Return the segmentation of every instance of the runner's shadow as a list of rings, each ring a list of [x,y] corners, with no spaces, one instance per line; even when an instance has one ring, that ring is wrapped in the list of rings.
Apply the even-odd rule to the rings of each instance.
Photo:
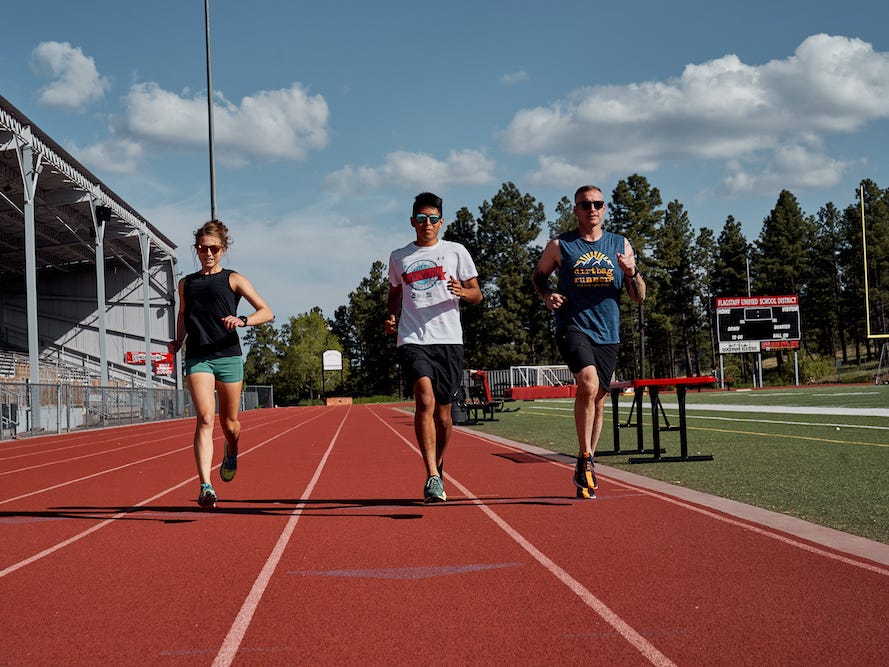
[[[249,516],[277,518],[292,516],[298,507],[304,516],[337,518],[344,517],[356,517],[383,518],[395,520],[412,520],[424,518],[425,514],[414,510],[425,508],[436,511],[446,508],[457,508],[480,504],[493,506],[506,505],[562,506],[574,504],[572,499],[548,496],[535,497],[503,497],[474,499],[455,497],[444,503],[428,505],[417,499],[350,499],[346,498],[306,499],[252,499],[230,498],[217,500],[217,508],[204,509],[191,505],[99,506],[64,506],[28,511],[0,511],[0,525],[19,524],[58,520],[107,521],[150,521],[173,525],[188,523],[214,515]]]

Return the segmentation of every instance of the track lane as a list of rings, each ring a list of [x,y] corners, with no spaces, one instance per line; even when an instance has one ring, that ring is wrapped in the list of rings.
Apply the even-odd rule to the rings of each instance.
[[[303,430],[322,431],[327,428],[320,411],[285,430],[278,424],[260,427],[255,440],[243,443],[241,473],[254,470],[226,486],[218,511],[199,512],[193,500],[194,479],[187,479],[146,502],[104,522],[102,529],[1,579],[0,589],[15,611],[15,623],[0,618],[0,645],[8,655],[27,655],[30,662],[57,663],[63,655],[68,664],[92,664],[103,659],[115,664],[194,664],[194,656],[206,655],[210,660],[250,586],[243,574],[256,572],[257,552],[270,548],[286,518],[295,478],[307,476],[313,457],[311,438],[302,438]],[[50,592],[36,601],[28,597],[37,590]],[[76,654],[71,655],[71,636],[77,636]]]
[[[415,664],[424,659],[424,647],[445,662],[480,664],[493,660],[526,664],[579,664],[589,657],[570,627],[579,618],[602,634],[598,658],[623,664],[639,663],[639,653],[566,588],[553,587],[552,574],[511,538],[496,528],[472,501],[457,496],[443,505],[422,505],[423,466],[412,442],[412,418],[391,410],[378,419],[379,409],[356,408],[315,489],[314,511],[302,518],[237,654],[237,664],[260,664],[269,651],[278,662],[297,663]],[[358,461],[362,472],[347,494],[342,491]],[[362,628],[354,637],[346,628]],[[671,664],[662,658],[655,664]]]
[[[551,508],[536,504],[519,509],[514,503],[495,501],[499,493],[539,493],[553,464],[515,448],[488,448],[476,437],[471,446],[463,447],[450,469],[470,487],[487,490],[490,507],[546,553],[558,554],[572,538],[572,525],[585,544],[586,562],[564,561],[567,569],[632,625],[657,638],[654,643],[680,664],[712,663],[714,651],[721,651],[730,664],[775,664],[833,662],[841,646],[844,660],[870,662],[877,657],[886,657],[889,648],[880,629],[889,610],[889,570],[717,512],[600,476],[599,499],[573,503],[568,516],[555,517]],[[562,464],[557,488],[571,492],[571,464]],[[513,473],[491,474],[494,462],[512,462]],[[754,636],[756,652],[744,651]],[[565,526],[564,532],[553,533],[552,525]],[[509,490],[496,482],[509,479]]]
[[[389,407],[349,407],[245,412],[245,439],[238,476],[229,486],[214,482],[222,498],[217,512],[196,512],[193,477],[170,475],[171,470],[193,473],[190,449],[174,462],[157,460],[142,472],[157,497],[124,502],[125,490],[91,479],[67,487],[105,496],[93,505],[120,515],[61,549],[0,578],[0,595],[16,612],[0,622],[0,654],[27,663],[93,664],[99,659],[140,664],[282,664],[360,660],[366,664],[414,664],[432,652],[436,659],[464,663],[504,659],[517,664],[585,664],[592,660],[635,665],[646,659],[663,664],[783,664],[800,661],[882,663],[888,655],[879,625],[887,611],[886,575],[825,556],[823,548],[802,549],[803,540],[777,539],[774,532],[604,476],[598,501],[573,501],[570,467],[464,433],[456,433],[445,465],[449,503],[430,507],[421,504],[422,464],[413,446],[412,416]],[[249,619],[239,618],[275,552],[280,560],[267,573]],[[643,640],[636,646],[607,618],[609,611]],[[132,466],[118,472],[129,488],[145,484]],[[30,508],[49,510],[49,494],[29,497]],[[90,512],[90,503],[70,503],[67,511]],[[284,536],[299,504],[300,518]],[[334,435],[345,414],[349,414],[333,446]],[[70,637],[77,636],[79,648],[72,655]]]

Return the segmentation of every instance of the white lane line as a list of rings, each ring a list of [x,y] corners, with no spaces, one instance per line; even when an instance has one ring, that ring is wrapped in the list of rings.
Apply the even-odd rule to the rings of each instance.
[[[621,481],[607,474],[600,475],[617,486],[667,502],[734,526],[768,537],[808,552],[812,553],[885,576],[889,576],[889,569],[853,559],[843,555],[791,538],[778,532],[774,532],[766,528],[722,514],[662,493]],[[470,430],[461,431],[485,442],[511,451],[526,452],[523,448],[490,439]],[[571,470],[572,466],[568,463],[551,459],[547,457],[540,458],[557,466]]]
[[[228,666],[234,660],[262,597],[280,561],[325,465],[352,409],[350,406],[331,440],[310,481],[300,496],[304,500],[295,507],[276,544],[261,570],[222,644],[213,662],[214,667]]]
[[[140,458],[132,462],[115,467],[103,470],[92,474],[62,482],[58,484],[46,487],[24,494],[6,499],[0,500],[0,505],[54,490],[66,486],[114,472],[160,458],[181,452],[185,450],[191,450],[194,446],[190,444],[189,445],[172,450],[146,458]],[[248,429],[243,429],[246,431],[259,426],[253,426]],[[58,463],[64,463],[65,461],[55,462]],[[268,425],[268,423],[264,423],[263,426]],[[179,486],[170,489],[171,491]],[[170,436],[170,438],[175,437],[179,436]]]
[[[67,546],[76,542],[123,517],[129,515],[131,511],[122,511],[103,521],[69,538],[23,560],[11,565],[0,571],[0,579],[22,568],[58,551]],[[132,506],[134,508],[142,507],[196,480],[197,474],[148,498]],[[318,418],[321,414],[311,418],[273,436],[244,451],[243,455],[256,450],[297,428]],[[80,479],[88,479],[102,473],[95,475],[88,476]]]
[[[527,540],[466,487],[461,484],[449,473],[448,480],[479,508],[502,530],[555,577],[565,585],[651,663],[660,667],[676,666],[673,662],[579,582]],[[421,454],[416,444],[406,439],[372,410],[375,416],[388,427],[399,438],[410,446],[416,453]]]

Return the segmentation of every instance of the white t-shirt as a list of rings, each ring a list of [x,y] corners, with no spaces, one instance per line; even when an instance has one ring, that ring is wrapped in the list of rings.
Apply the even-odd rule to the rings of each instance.
[[[402,310],[398,325],[398,346],[405,344],[463,344],[458,299],[446,288],[449,278],[454,277],[461,281],[477,277],[478,273],[472,258],[462,244],[439,239],[434,246],[422,247],[412,243],[391,253],[389,261],[389,282],[394,287],[402,286]]]

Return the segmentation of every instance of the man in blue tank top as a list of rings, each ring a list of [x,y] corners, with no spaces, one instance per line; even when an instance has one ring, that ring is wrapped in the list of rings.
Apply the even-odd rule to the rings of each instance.
[[[634,252],[628,239],[602,229],[606,208],[601,188],[589,185],[580,187],[575,194],[574,212],[578,222],[576,230],[559,235],[548,243],[532,276],[533,287],[555,317],[558,348],[575,379],[577,388],[574,413],[579,449],[574,478],[578,498],[595,498],[597,483],[592,459],[603,425],[605,400],[616,365],[619,345],[619,299],[624,285],[630,298],[637,303],[644,299],[646,291],[645,283],[636,265]],[[558,271],[555,291],[549,282],[551,274]]]

